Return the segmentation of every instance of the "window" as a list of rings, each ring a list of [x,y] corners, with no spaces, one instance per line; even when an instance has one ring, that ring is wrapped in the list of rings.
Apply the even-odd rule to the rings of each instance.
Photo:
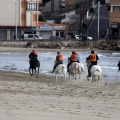
[[[33,38],[33,35],[30,35],[29,33],[28,38]]]
[[[120,12],[120,6],[113,6],[113,12]]]
[[[26,10],[33,11],[37,11],[37,3],[29,3],[27,2],[26,6]]]
[[[38,38],[40,36],[37,35],[35,35],[33,36]]]

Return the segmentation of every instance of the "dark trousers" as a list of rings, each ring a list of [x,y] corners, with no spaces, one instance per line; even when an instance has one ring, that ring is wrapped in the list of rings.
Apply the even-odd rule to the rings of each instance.
[[[91,77],[90,69],[91,69],[93,65],[97,65],[97,62],[93,63],[91,61],[91,63],[88,68],[88,77]]]
[[[59,64],[63,64],[63,61],[56,61],[53,68],[53,73],[54,71]]]
[[[69,73],[69,67],[73,62],[77,62],[75,61],[70,61],[67,65],[67,70]]]

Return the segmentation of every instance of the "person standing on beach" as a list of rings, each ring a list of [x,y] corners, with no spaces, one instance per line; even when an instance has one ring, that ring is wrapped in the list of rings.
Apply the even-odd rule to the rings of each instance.
[[[87,78],[91,77],[91,75],[90,70],[93,65],[97,65],[97,60],[99,60],[99,59],[98,55],[94,53],[94,50],[92,50],[90,55],[85,59],[90,60],[91,63],[88,68],[88,74]]]
[[[54,73],[54,71],[59,64],[63,64],[63,55],[59,52],[57,52],[57,54],[55,62],[52,73]]]

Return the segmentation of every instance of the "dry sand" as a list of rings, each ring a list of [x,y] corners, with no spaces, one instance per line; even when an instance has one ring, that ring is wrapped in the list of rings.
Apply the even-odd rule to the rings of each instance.
[[[91,82],[84,79],[78,80],[73,80],[69,81],[67,77],[66,82],[63,78],[59,77],[58,76],[58,81],[57,83],[54,76],[49,76],[40,74],[37,78],[35,75],[31,77],[29,74],[25,73],[21,73],[6,71],[0,71],[0,120],[120,120],[120,84],[118,83],[108,83],[105,87],[105,82],[103,81],[99,81],[99,83],[91,83]],[[8,52],[6,51],[12,52],[16,51],[15,52],[19,51],[20,52],[29,51],[32,49],[20,48],[8,48],[0,47],[0,51],[3,52]]]

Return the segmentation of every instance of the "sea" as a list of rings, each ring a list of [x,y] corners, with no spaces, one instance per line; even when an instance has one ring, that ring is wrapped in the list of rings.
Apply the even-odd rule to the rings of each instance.
[[[118,69],[117,65],[120,60],[120,52],[108,52],[99,51],[95,52],[97,53],[99,57],[98,64],[99,65],[101,66],[103,72],[102,76],[101,80],[102,79],[109,82],[114,81],[120,81],[120,71],[118,74]],[[0,70],[7,71],[11,71],[27,73],[29,74],[29,57],[28,59],[29,54],[28,52],[24,53],[16,52],[17,53],[10,52],[6,52],[8,53],[1,52],[0,55]],[[57,53],[55,52],[38,52],[38,58],[40,62],[40,74],[53,75],[55,74],[51,73],[52,69],[53,69],[54,63],[56,56]],[[81,63],[85,64],[84,65],[85,71],[82,76],[84,78],[86,78],[87,74],[87,67],[85,61],[87,56],[88,57],[90,53],[90,51],[80,51],[78,52],[79,54],[81,59]],[[67,67],[68,59],[68,58],[71,54],[71,52],[61,52],[63,55],[64,59],[64,63]]]

